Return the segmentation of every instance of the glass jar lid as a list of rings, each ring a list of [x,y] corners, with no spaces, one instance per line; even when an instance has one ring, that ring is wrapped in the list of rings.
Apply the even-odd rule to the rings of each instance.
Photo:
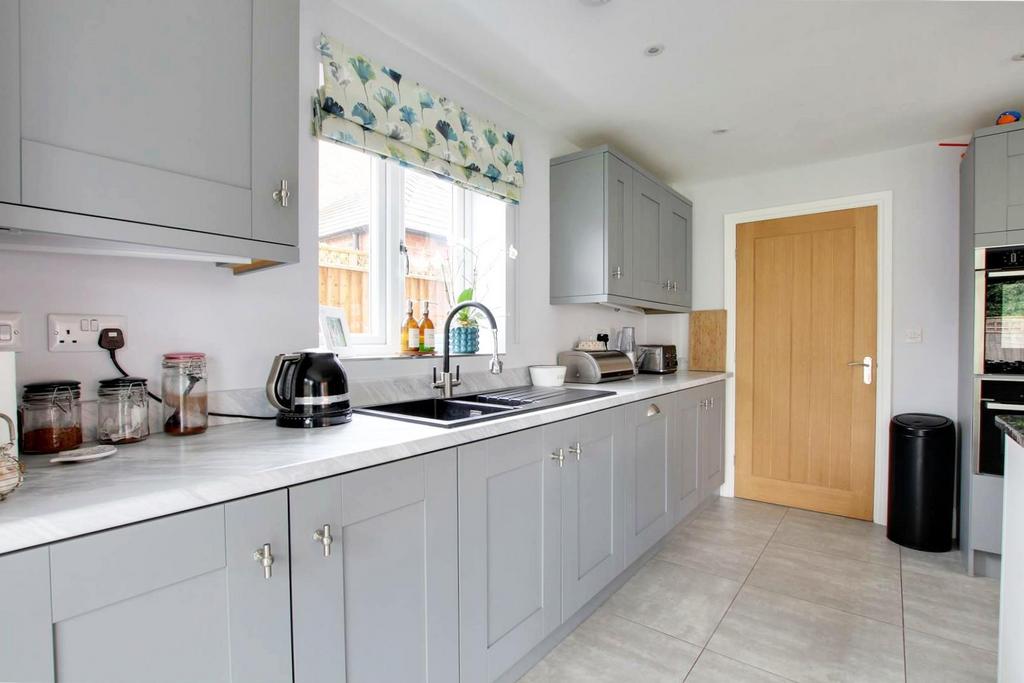
[[[53,380],[41,382],[28,383],[24,385],[23,400],[33,400],[44,399],[55,400],[59,398],[66,400],[69,396],[74,399],[80,398],[80,393],[81,382],[74,380]]]
[[[165,362],[177,363],[178,362],[190,362],[204,360],[206,359],[205,353],[197,352],[176,352],[164,354],[163,358]]]
[[[140,377],[130,377],[120,377],[102,380],[99,381],[99,387],[101,390],[106,389],[119,389],[137,387],[145,390],[147,386],[147,379]]]

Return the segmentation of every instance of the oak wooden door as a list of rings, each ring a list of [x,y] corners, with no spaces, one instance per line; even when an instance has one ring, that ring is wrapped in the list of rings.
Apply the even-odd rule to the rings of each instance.
[[[737,233],[737,333],[736,494],[741,497],[863,519],[872,518],[875,414],[874,369],[861,366],[866,359],[873,365],[876,354],[876,207],[868,207],[741,224]]]

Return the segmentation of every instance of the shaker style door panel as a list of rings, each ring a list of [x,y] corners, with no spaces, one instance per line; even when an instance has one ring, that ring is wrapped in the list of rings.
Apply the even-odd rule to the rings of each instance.
[[[701,503],[700,457],[699,428],[703,411],[702,404],[704,398],[703,387],[684,391],[675,395],[677,403],[673,428],[673,445],[671,453],[672,479],[672,503],[673,507],[672,524],[678,524]]]
[[[550,292],[552,297],[569,297],[600,294],[604,292],[608,284],[609,272],[606,268],[608,261],[605,251],[605,199],[606,173],[604,155],[596,155],[552,166],[550,171],[551,201],[550,213],[552,228],[550,238]]]
[[[974,140],[975,150],[975,216],[974,227],[975,233],[988,233],[1005,232],[1007,228],[1008,186],[1008,144],[1006,135],[1001,134],[981,137]]]
[[[702,388],[710,404],[700,412],[699,439],[700,463],[702,498],[717,491],[724,481],[724,434],[725,388],[724,382],[718,382]]]
[[[567,448],[562,475],[562,621],[568,619],[610,582],[624,569],[622,475],[626,436],[623,409],[614,409],[580,417],[562,424],[568,424],[569,438],[560,443]],[[545,427],[545,447],[550,448]]]
[[[607,262],[608,292],[619,296],[633,296],[634,265],[633,260],[633,180],[634,171],[627,164],[610,154],[603,154],[606,165],[606,199],[605,216],[607,236]]]
[[[669,436],[669,416],[675,401],[675,396],[665,395],[629,406],[628,423],[629,451],[627,455],[624,480],[625,490],[625,531],[626,565],[630,564],[656,543],[669,530],[670,506],[668,487],[669,466],[668,462]]]
[[[666,210],[664,214],[667,223],[663,232],[666,241],[661,250],[661,269],[672,283],[668,296],[670,303],[683,306],[691,306],[692,258],[691,254],[692,246],[691,207],[674,195],[666,193]]]
[[[544,447],[541,429],[531,429],[459,447],[459,561],[461,681],[476,683],[493,681],[551,633],[560,623],[560,537],[559,464]]]
[[[60,680],[88,682],[213,680],[222,681],[282,681],[291,679],[287,505],[285,492],[279,491],[59,543],[50,546],[51,584],[53,599],[53,651]],[[252,554],[269,543],[273,561],[270,579]]]
[[[253,0],[183,0],[179,2],[98,0],[25,0],[20,11],[21,71],[22,204],[246,238],[251,237],[252,119]]]
[[[662,269],[661,252],[663,244],[662,236],[667,222],[664,216],[666,209],[664,205],[665,193],[661,187],[640,173],[634,173],[633,214],[633,285],[636,298],[661,302],[667,301],[668,293],[667,284],[668,276]]]
[[[458,679],[457,491],[456,452],[451,449],[290,488],[293,567],[293,620],[296,683],[397,681],[444,682]]]
[[[39,683],[54,681],[53,646],[50,612],[49,561],[48,549],[44,547],[0,556],[0,586],[4,586],[3,617],[0,621],[0,680]]]
[[[0,159],[0,202],[19,203],[21,198],[20,177],[20,96],[19,0],[0,0],[0,95]]]
[[[298,159],[300,116],[308,114],[308,94],[299,94],[299,0],[253,0],[252,65],[252,133],[251,138],[252,172],[252,239],[290,245],[298,245]],[[286,207],[273,197],[274,190],[280,190],[282,181],[286,181],[291,196]]]

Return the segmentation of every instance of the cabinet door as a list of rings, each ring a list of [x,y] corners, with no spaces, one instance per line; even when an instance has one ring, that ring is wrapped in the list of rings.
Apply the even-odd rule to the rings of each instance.
[[[701,497],[703,498],[719,489],[724,481],[724,420],[725,398],[724,383],[720,382],[708,386],[704,394],[707,403],[700,412],[699,429],[699,442],[701,482]]]
[[[975,149],[975,216],[974,227],[975,233],[998,233],[1007,231],[1008,187],[1008,147],[1007,134],[997,134],[978,138],[974,141]]]
[[[113,683],[123,681],[286,681],[291,679],[288,533],[286,492],[279,491],[51,545],[50,556],[54,656],[61,680]],[[270,579],[252,554],[270,543],[273,560]]]
[[[606,161],[606,205],[605,209],[608,277],[608,293],[623,296],[633,296],[634,269],[633,256],[633,169],[616,157],[606,153],[604,157]]]
[[[298,157],[300,118],[308,110],[299,103],[308,101],[308,95],[301,97],[299,91],[299,0],[253,0],[252,69],[252,238],[256,240],[291,245],[298,245]],[[291,196],[286,208],[272,194],[281,188],[282,181],[286,182]]]
[[[4,586],[3,617],[0,621],[0,680],[39,683],[53,681],[54,677],[49,576],[49,550],[44,547],[0,556],[0,586]]]
[[[373,681],[444,682],[458,679],[457,488],[455,451],[444,451],[290,488],[295,681],[360,683]],[[324,536],[333,540],[325,547]]]
[[[568,619],[621,572],[624,567],[622,491],[621,484],[625,434],[624,409],[614,409],[582,417],[545,428],[545,445],[547,449],[566,448],[562,474],[562,621]],[[552,433],[566,432],[563,438],[549,438]]]
[[[20,96],[19,0],[0,0],[0,202],[19,203],[21,198],[20,181]]]
[[[692,207],[673,194],[667,193],[664,215],[666,223],[662,232],[664,242],[660,250],[661,270],[672,284],[668,291],[668,302],[682,306],[691,306],[692,230],[691,225]]]
[[[661,258],[661,250],[664,242],[663,233],[668,225],[665,203],[666,196],[664,190],[656,183],[639,173],[633,172],[633,288],[635,298],[651,301],[666,302],[669,294],[667,284],[670,278],[669,273],[663,269],[664,264]]]
[[[626,565],[630,564],[651,547],[668,531],[670,520],[670,503],[668,489],[669,466],[668,461],[669,423],[674,397],[667,395],[628,406],[628,448],[625,460],[624,493]]]
[[[560,623],[560,537],[559,464],[544,448],[541,429],[532,429],[459,447],[459,564],[461,680],[467,683],[492,682],[531,650]]]
[[[28,205],[245,238],[252,237],[253,53],[253,0],[195,0],[126,2],[117,0],[32,0],[21,3],[21,130],[22,202]]]
[[[704,399],[702,388],[680,392],[674,396],[676,403],[672,428],[671,464],[672,524],[677,524],[699,505],[701,498],[699,431]]]

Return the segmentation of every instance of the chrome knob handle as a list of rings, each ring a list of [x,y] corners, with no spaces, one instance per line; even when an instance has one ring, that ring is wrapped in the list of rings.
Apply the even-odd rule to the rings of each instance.
[[[704,399],[702,400],[701,400],[699,405],[701,409],[707,409],[708,407],[708,399]]]
[[[568,450],[569,453],[575,455],[577,462],[579,462],[583,452],[582,445],[580,442],[576,442],[574,445],[569,447]]]
[[[322,528],[316,530],[313,534],[313,539],[322,544],[323,548],[324,557],[330,557],[331,553],[331,547],[333,540],[329,524],[324,524]]]
[[[670,280],[666,280],[662,285],[663,288],[670,291],[671,289],[671,282]]]
[[[557,461],[560,468],[563,467],[564,459],[564,449],[560,448],[558,450],[551,453],[549,457],[552,459]]]
[[[274,200],[282,207],[288,207],[288,204],[291,194],[288,188],[288,181],[282,178],[279,189],[275,190],[272,195]]]
[[[253,554],[254,560],[263,567],[264,575],[265,579],[269,580],[272,576],[272,566],[274,562],[274,557],[271,551],[271,544],[265,543],[261,548],[256,550]]]
[[[661,411],[657,404],[651,403],[647,409],[646,413],[647,417],[652,417],[657,415],[661,413]]]

